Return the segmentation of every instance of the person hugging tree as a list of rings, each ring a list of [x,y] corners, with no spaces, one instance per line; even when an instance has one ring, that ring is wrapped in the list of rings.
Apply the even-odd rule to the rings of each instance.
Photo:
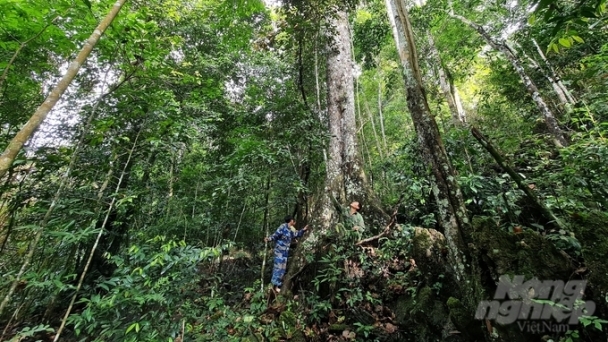
[[[295,225],[295,220],[290,216],[286,216],[282,225],[270,236],[264,239],[266,242],[275,241],[274,256],[274,263],[271,282],[274,286],[275,292],[280,292],[280,289],[283,283],[283,278],[285,274],[289,253],[289,251],[292,239],[300,237],[308,230],[308,225],[301,230],[296,230]]]

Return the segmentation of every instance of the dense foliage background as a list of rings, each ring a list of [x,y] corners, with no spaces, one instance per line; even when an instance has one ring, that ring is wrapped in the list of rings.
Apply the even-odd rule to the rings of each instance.
[[[0,183],[0,340],[129,341],[218,341],[477,340],[494,338],[492,325],[455,315],[458,307],[450,295],[449,275],[417,260],[420,269],[411,268],[411,257],[416,255],[416,227],[438,228],[432,178],[423,158],[406,101],[401,66],[383,0],[349,2],[355,81],[355,112],[359,155],[370,186],[382,208],[401,225],[367,249],[333,240],[327,252],[306,256],[317,261],[309,268],[311,283],[296,283],[293,296],[275,298],[266,289],[272,262],[271,248],[262,241],[288,215],[295,215],[300,228],[315,219],[324,187],[328,134],[326,63],[333,31],[329,24],[333,1],[288,1],[271,4],[256,0],[226,1],[214,0],[168,1],[128,1],[101,39],[54,110],[18,156]],[[556,341],[597,340],[607,332],[608,270],[604,264],[608,245],[608,40],[606,1],[431,2],[409,6],[426,95],[474,225],[492,229],[479,231],[479,257],[496,247],[514,264],[531,265],[542,259],[530,250],[542,245],[566,256],[563,264],[535,266],[550,268],[567,278],[589,280],[587,295],[597,303],[598,311],[567,332],[544,334]],[[4,148],[47,96],[92,31],[113,5],[113,1],[1,0],[0,5],[0,143]],[[492,155],[470,133],[471,126],[484,133],[543,206],[560,220],[551,223]],[[539,94],[556,118],[568,144],[558,147],[521,73],[534,82]],[[455,116],[446,98],[442,81],[459,94],[463,117]],[[531,249],[511,252],[513,238],[523,230]],[[523,333],[502,339],[536,341],[543,336]],[[385,225],[368,220],[369,236],[382,232]],[[483,28],[485,36],[460,19],[465,18]],[[492,46],[488,39],[508,48],[510,56]],[[442,322],[451,321],[442,336]]]

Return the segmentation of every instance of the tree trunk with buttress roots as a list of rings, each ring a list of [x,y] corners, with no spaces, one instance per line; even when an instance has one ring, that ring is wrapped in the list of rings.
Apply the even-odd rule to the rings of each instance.
[[[353,61],[351,50],[351,37],[349,27],[347,10],[343,8],[337,8],[329,20],[334,35],[327,47],[328,56],[326,61],[327,77],[327,106],[330,137],[326,167],[325,192],[321,194],[315,210],[318,214],[311,230],[290,257],[289,266],[284,282],[284,288],[290,289],[294,277],[302,270],[306,263],[304,255],[314,253],[321,238],[327,235],[332,227],[339,221],[339,216],[330,200],[329,194],[346,205],[352,201],[359,201],[365,205],[374,202],[373,197],[367,184],[366,177],[358,153],[356,130]]]
[[[461,21],[478,32],[489,45],[496,50],[501,52],[505,57],[510,62],[521,79],[528,92],[531,96],[537,107],[543,116],[548,129],[553,138],[554,143],[558,148],[568,146],[568,142],[565,137],[563,132],[555,116],[544,100],[541,96],[536,85],[526,73],[519,59],[507,45],[506,43],[498,41],[490,36],[488,32],[481,26],[464,17],[451,13],[452,17]]]
[[[0,157],[0,179],[4,176],[11,166],[14,160],[24,145],[31,137],[44,120],[48,114],[53,108],[74,78],[101,36],[117,15],[127,0],[118,0],[114,4],[107,16],[102,20],[86,42],[82,49],[76,57],[70,64],[66,73],[44,101],[28,121],[14,137]]]
[[[437,205],[439,224],[445,237],[449,251],[448,260],[457,279],[462,284],[465,291],[471,291],[474,284],[470,268],[471,262],[465,255],[466,248],[464,240],[464,234],[470,233],[470,224],[461,192],[455,178],[455,174],[447,156],[437,125],[428,105],[419,69],[412,31],[407,10],[403,1],[391,0],[386,0],[386,5],[403,70],[408,107],[412,118],[425,161],[429,166],[432,172],[434,183],[432,191]]]

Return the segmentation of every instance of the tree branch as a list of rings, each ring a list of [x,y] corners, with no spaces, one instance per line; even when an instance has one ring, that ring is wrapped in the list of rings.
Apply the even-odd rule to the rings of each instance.
[[[8,76],[8,72],[12,65],[23,48],[30,42],[36,39],[50,26],[51,26],[58,17],[56,16],[47,24],[36,34],[25,41],[21,43],[9,61],[2,74],[0,77],[0,89],[2,89],[3,84]]]
[[[398,210],[401,205],[404,196],[403,193],[400,197],[387,225],[383,231],[379,234],[359,241],[354,245],[359,246],[374,241],[386,236],[390,233],[391,229],[396,223],[396,216],[398,212]]]

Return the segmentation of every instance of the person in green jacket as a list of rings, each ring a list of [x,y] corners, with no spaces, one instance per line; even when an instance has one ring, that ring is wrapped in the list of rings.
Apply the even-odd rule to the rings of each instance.
[[[364,221],[362,216],[359,212],[361,209],[361,204],[355,200],[354,202],[350,203],[349,207],[343,210],[343,215],[345,218],[345,222],[347,226],[347,230],[349,228],[356,232],[362,233],[365,229]]]
[[[362,235],[365,230],[365,224],[362,216],[359,212],[361,209],[361,204],[357,201],[351,202],[349,206],[345,208],[330,194],[330,197],[336,208],[343,216],[343,225],[338,223],[337,228],[338,231],[343,230],[344,232],[339,233],[349,235],[359,240],[361,239]]]

